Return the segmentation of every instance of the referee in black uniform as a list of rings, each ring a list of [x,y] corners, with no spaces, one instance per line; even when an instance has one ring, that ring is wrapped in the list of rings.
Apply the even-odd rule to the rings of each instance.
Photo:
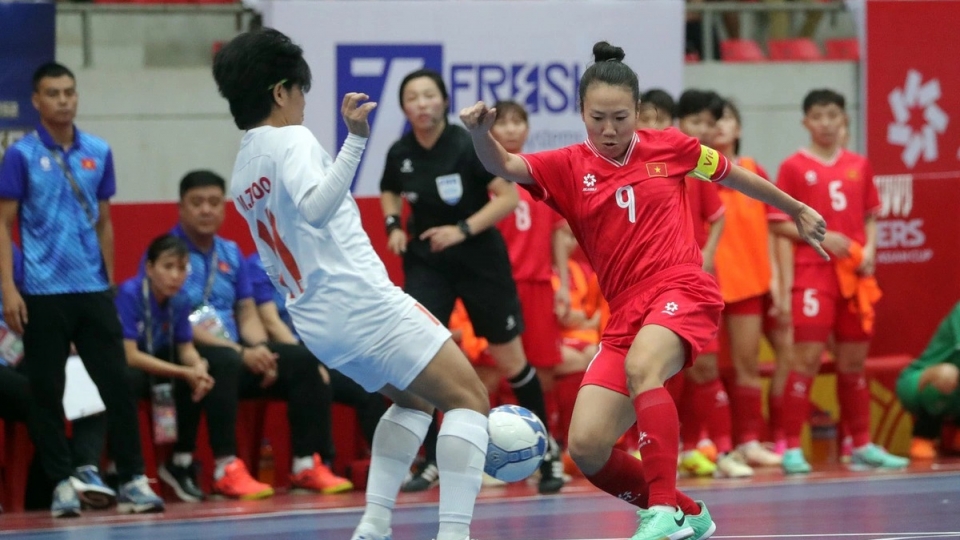
[[[407,74],[400,87],[400,103],[412,129],[395,143],[388,153],[380,186],[390,251],[403,257],[406,292],[416,299],[441,321],[448,322],[456,299],[462,299],[477,335],[488,340],[490,353],[509,382],[520,404],[533,412],[547,424],[543,392],[534,368],[527,363],[519,337],[523,330],[521,310],[505,244],[495,224],[517,208],[518,194],[514,185],[487,172],[476,155],[467,130],[447,123],[448,94],[440,74],[426,68]],[[402,491],[422,491],[435,484],[438,478],[435,449],[438,430],[435,421],[425,441],[426,459],[415,476],[402,487]],[[541,468],[540,493],[554,493],[563,486],[563,478],[554,474],[553,461],[559,459],[559,449],[551,437],[550,451]],[[410,241],[400,222],[402,196],[406,197],[413,211],[408,225]]]

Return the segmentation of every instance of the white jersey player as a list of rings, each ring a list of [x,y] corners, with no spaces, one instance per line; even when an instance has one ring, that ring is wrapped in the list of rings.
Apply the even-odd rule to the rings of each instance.
[[[233,172],[230,192],[238,210],[248,223],[262,261],[275,286],[289,297],[288,307],[301,338],[314,354],[370,390],[380,390],[395,402],[380,421],[374,437],[365,512],[352,540],[389,540],[391,516],[397,493],[430,424],[433,403],[446,413],[438,441],[438,465],[441,480],[439,540],[464,540],[469,538],[474,502],[479,491],[487,444],[488,398],[481,382],[442,324],[392,283],[361,226],[358,208],[349,191],[369,133],[367,117],[376,105],[365,94],[349,93],[344,98],[341,111],[350,133],[335,161],[327,154],[309,130],[301,125],[311,75],[300,48],[277,30],[265,29],[238,35],[216,55],[213,74],[239,128],[246,130]]]

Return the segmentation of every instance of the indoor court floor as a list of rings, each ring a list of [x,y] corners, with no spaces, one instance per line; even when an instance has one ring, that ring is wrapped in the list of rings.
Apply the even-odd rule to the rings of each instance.
[[[909,471],[890,473],[852,473],[839,466],[828,466],[805,477],[786,478],[777,470],[760,470],[755,478],[746,480],[681,480],[681,488],[707,503],[718,526],[714,539],[792,539],[815,538],[898,540],[960,537],[960,459],[913,465]],[[121,516],[114,511],[86,512],[80,519],[54,520],[45,512],[0,515],[0,539],[47,540],[209,540],[232,539],[263,540],[309,539],[314,540],[348,540],[362,512],[362,492],[335,496],[282,494],[265,501],[212,501],[202,504],[170,503],[165,513],[151,516]],[[581,478],[566,485],[561,495],[539,496],[534,485],[522,484],[482,490],[475,514],[473,536],[480,540],[600,540],[629,538],[635,528],[635,514],[632,507],[597,491]],[[395,514],[393,540],[431,540],[435,534],[437,489],[422,493],[401,495]]]

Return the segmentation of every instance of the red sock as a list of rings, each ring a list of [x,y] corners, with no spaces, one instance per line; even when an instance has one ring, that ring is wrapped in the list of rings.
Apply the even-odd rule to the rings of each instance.
[[[586,477],[590,482],[603,491],[640,508],[648,508],[648,489],[644,474],[643,463],[627,453],[617,449],[613,449],[610,457],[602,469],[593,475]],[[700,511],[699,507],[694,500],[677,490],[676,495],[678,505],[686,515],[698,515]]]
[[[837,373],[837,395],[840,405],[841,415],[845,422],[849,434],[853,440],[854,448],[862,447],[870,442],[870,397],[864,372],[848,373]]]
[[[763,421],[762,412],[762,391],[758,387],[735,385],[731,397],[731,406],[732,416],[737,419],[737,442],[742,443],[759,440],[759,432]]]
[[[782,395],[775,395],[771,392],[768,396],[769,419],[770,431],[770,439],[775,442],[785,439],[782,422]]]
[[[676,482],[679,435],[679,422],[676,407],[666,388],[660,387],[642,393],[635,398],[633,402],[636,413],[638,429],[640,433],[638,447],[643,459],[644,477],[649,488],[648,503],[651,507],[661,505],[677,508]]]
[[[680,425],[680,437],[683,446],[683,450],[687,451],[695,449],[701,437],[703,415],[697,415],[697,389],[700,385],[696,384],[688,379],[683,386],[679,396],[679,400],[676,404]]]
[[[809,413],[809,394],[813,378],[791,371],[787,377],[786,384],[782,398],[782,425],[785,435],[788,449],[799,448],[801,432],[804,424],[808,421]]]
[[[708,428],[711,439],[714,443],[720,455],[730,452],[732,448],[732,434],[730,400],[720,379],[716,379],[702,385],[697,397],[702,400],[697,409],[704,418],[704,423]]]

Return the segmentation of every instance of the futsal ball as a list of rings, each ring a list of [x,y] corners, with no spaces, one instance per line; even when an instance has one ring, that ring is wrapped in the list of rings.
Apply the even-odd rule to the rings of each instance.
[[[490,476],[506,482],[515,482],[527,478],[540,466],[548,447],[546,429],[540,419],[528,409],[513,405],[503,405],[490,410],[488,426],[489,440],[484,471]]]

